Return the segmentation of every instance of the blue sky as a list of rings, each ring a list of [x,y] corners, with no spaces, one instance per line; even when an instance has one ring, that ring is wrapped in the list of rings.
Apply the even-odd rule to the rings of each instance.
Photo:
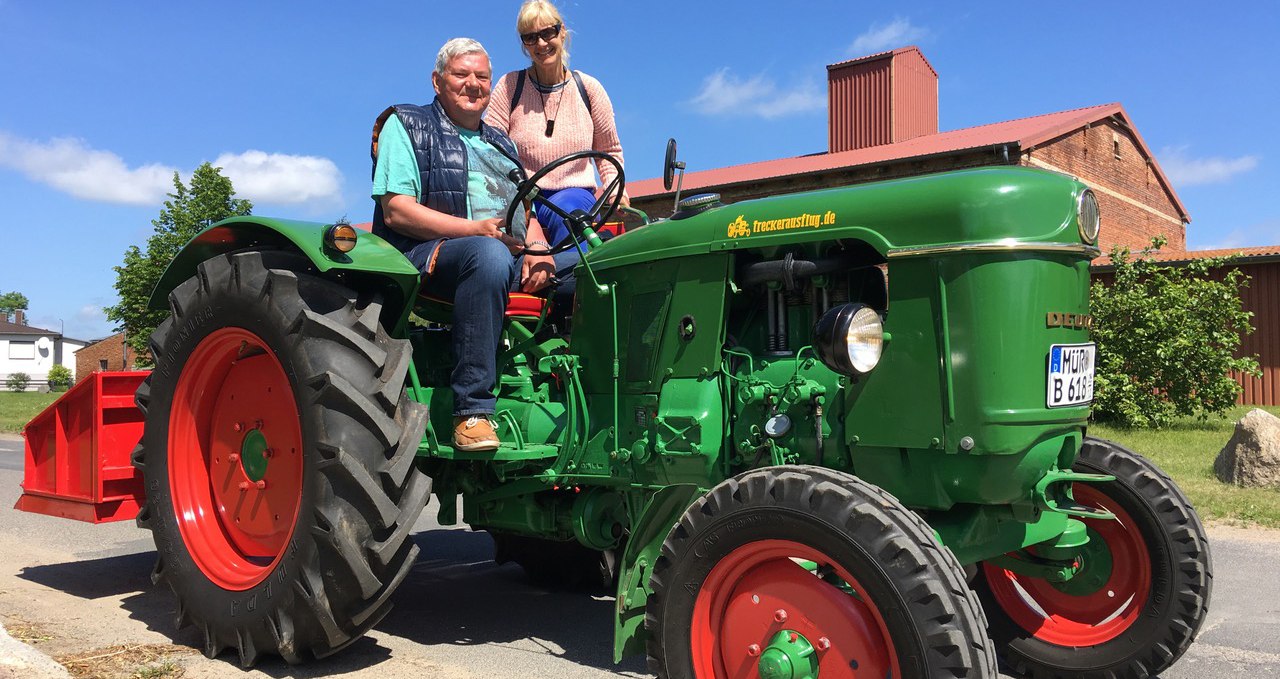
[[[519,0],[387,3],[382,13],[353,2],[80,2],[0,0],[0,203],[8,254],[0,265],[0,292],[19,290],[29,297],[31,323],[86,340],[112,332],[100,309],[114,302],[114,271],[127,245],[144,243],[177,170],[184,178],[204,160],[222,166],[258,214],[324,221],[370,219],[368,136],[375,116],[389,103],[430,101],[429,72],[440,44],[460,34],[477,38],[489,48],[497,74],[525,65],[513,27]],[[1116,101],[1123,104],[1193,216],[1187,237],[1190,248],[1280,244],[1280,143],[1275,121],[1280,105],[1275,42],[1280,34],[1280,11],[1265,2],[894,3],[841,1],[716,3],[601,0],[560,4],[573,33],[572,65],[601,79],[613,99],[630,178],[658,176],[666,138],[675,137],[691,170],[819,152],[826,148],[825,65],[906,44],[918,44],[940,75],[940,130],[948,130]]]

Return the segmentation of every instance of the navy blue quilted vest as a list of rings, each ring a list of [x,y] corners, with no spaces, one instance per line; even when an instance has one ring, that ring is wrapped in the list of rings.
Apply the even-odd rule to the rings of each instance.
[[[383,124],[390,115],[396,115],[408,133],[416,158],[422,192],[418,202],[427,207],[450,215],[464,217],[467,213],[467,154],[465,144],[437,98],[429,107],[407,104],[394,105],[380,115],[374,129],[374,144],[371,148],[371,156],[376,167],[376,141]],[[376,199],[372,233],[385,239],[403,253],[423,242],[398,233],[386,226],[381,205]],[[514,145],[506,134],[482,122],[480,130],[482,139],[494,145],[519,167],[520,163]]]

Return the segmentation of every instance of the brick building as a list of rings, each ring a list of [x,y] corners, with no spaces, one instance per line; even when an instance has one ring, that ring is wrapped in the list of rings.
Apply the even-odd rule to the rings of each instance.
[[[1186,251],[1186,229],[1191,217],[1121,104],[1111,103],[945,132],[938,132],[938,74],[917,47],[908,47],[828,66],[828,148],[822,153],[688,172],[683,176],[682,195],[715,191],[727,202],[966,168],[999,165],[1019,165],[1057,171],[1075,176],[1095,190],[1102,217],[1099,245],[1104,254],[1117,245],[1139,251],[1157,234],[1168,239],[1161,258],[1174,262],[1209,255]],[[1247,250],[1239,263],[1256,283],[1241,296],[1246,308],[1254,313],[1255,333],[1245,340],[1244,353],[1259,355],[1264,373],[1262,380],[1243,380],[1245,404],[1280,405],[1280,292],[1280,246]],[[655,218],[668,216],[673,210],[673,192],[665,190],[659,178],[628,183],[633,205]]]
[[[1164,234],[1170,251],[1185,251],[1185,227],[1191,218],[1120,103],[1107,104],[938,133],[937,73],[917,48],[908,47],[828,66],[828,150],[822,153],[685,173],[682,193],[714,192],[731,201],[965,168],[998,165],[1021,165],[1054,170],[1076,176],[1096,191],[1103,217],[1100,245],[1105,253],[1112,245],[1145,246],[1151,235]],[[656,178],[628,184],[634,205],[655,217],[670,215],[674,198]]]
[[[95,371],[110,371],[133,370],[135,365],[136,357],[133,351],[125,342],[123,333],[118,333],[106,338],[98,340],[79,350],[76,354],[76,369],[75,373],[77,382],[89,376]]]

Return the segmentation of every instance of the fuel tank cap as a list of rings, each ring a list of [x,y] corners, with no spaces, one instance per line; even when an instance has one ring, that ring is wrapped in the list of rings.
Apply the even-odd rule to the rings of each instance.
[[[676,220],[686,218],[700,213],[706,210],[724,205],[723,204],[719,193],[704,193],[687,197],[680,200],[677,211],[670,218]]]

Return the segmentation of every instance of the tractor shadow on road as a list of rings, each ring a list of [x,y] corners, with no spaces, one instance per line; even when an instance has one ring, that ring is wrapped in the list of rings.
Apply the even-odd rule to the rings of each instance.
[[[202,637],[193,626],[178,631],[175,625],[176,601],[169,591],[152,585],[150,575],[157,559],[154,550],[137,553],[23,568],[18,577],[82,599],[91,600],[120,597],[120,606],[131,618],[144,624],[148,629],[170,637],[174,644],[200,648]]]
[[[628,658],[620,665],[613,664],[613,596],[579,591],[553,591],[531,584],[521,568],[512,564],[500,566],[493,562],[493,542],[487,534],[463,529],[435,529],[413,535],[421,551],[417,564],[394,595],[395,607],[375,629],[426,646],[457,646],[510,645],[609,672],[632,672],[646,674],[644,658]],[[200,649],[204,638],[193,625],[179,630],[175,627],[176,600],[167,589],[151,584],[150,575],[155,562],[154,550],[139,553],[29,567],[18,573],[19,577],[85,600],[119,597],[121,608],[149,629],[171,638],[173,643]],[[313,665],[290,667],[277,657],[266,656],[253,668],[274,677],[323,675],[375,666],[387,659],[391,651],[366,636],[335,656]],[[228,650],[219,657],[237,669],[235,653]]]
[[[629,658],[619,665],[613,664],[613,597],[576,591],[551,591],[531,584],[521,568],[510,563],[499,567],[493,560],[493,542],[487,534],[463,530],[429,530],[413,536],[421,551],[417,565],[395,595],[395,607],[377,629],[427,646],[438,645],[473,646],[519,642],[522,648],[532,647],[574,663],[608,671],[645,673],[644,658]]]
[[[189,625],[180,630],[175,625],[176,600],[166,587],[153,586],[150,577],[157,557],[153,550],[138,553],[23,568],[18,577],[85,600],[120,597],[120,606],[133,619],[142,623],[150,630],[170,638],[175,645],[202,649],[203,635],[196,627]],[[378,664],[390,656],[390,651],[367,637],[359,640],[334,659],[304,667],[290,667],[277,656],[264,656],[254,669],[274,677],[303,677],[328,675],[337,671],[348,671]],[[228,676],[240,669],[235,651],[228,649],[218,657],[227,662]]]

